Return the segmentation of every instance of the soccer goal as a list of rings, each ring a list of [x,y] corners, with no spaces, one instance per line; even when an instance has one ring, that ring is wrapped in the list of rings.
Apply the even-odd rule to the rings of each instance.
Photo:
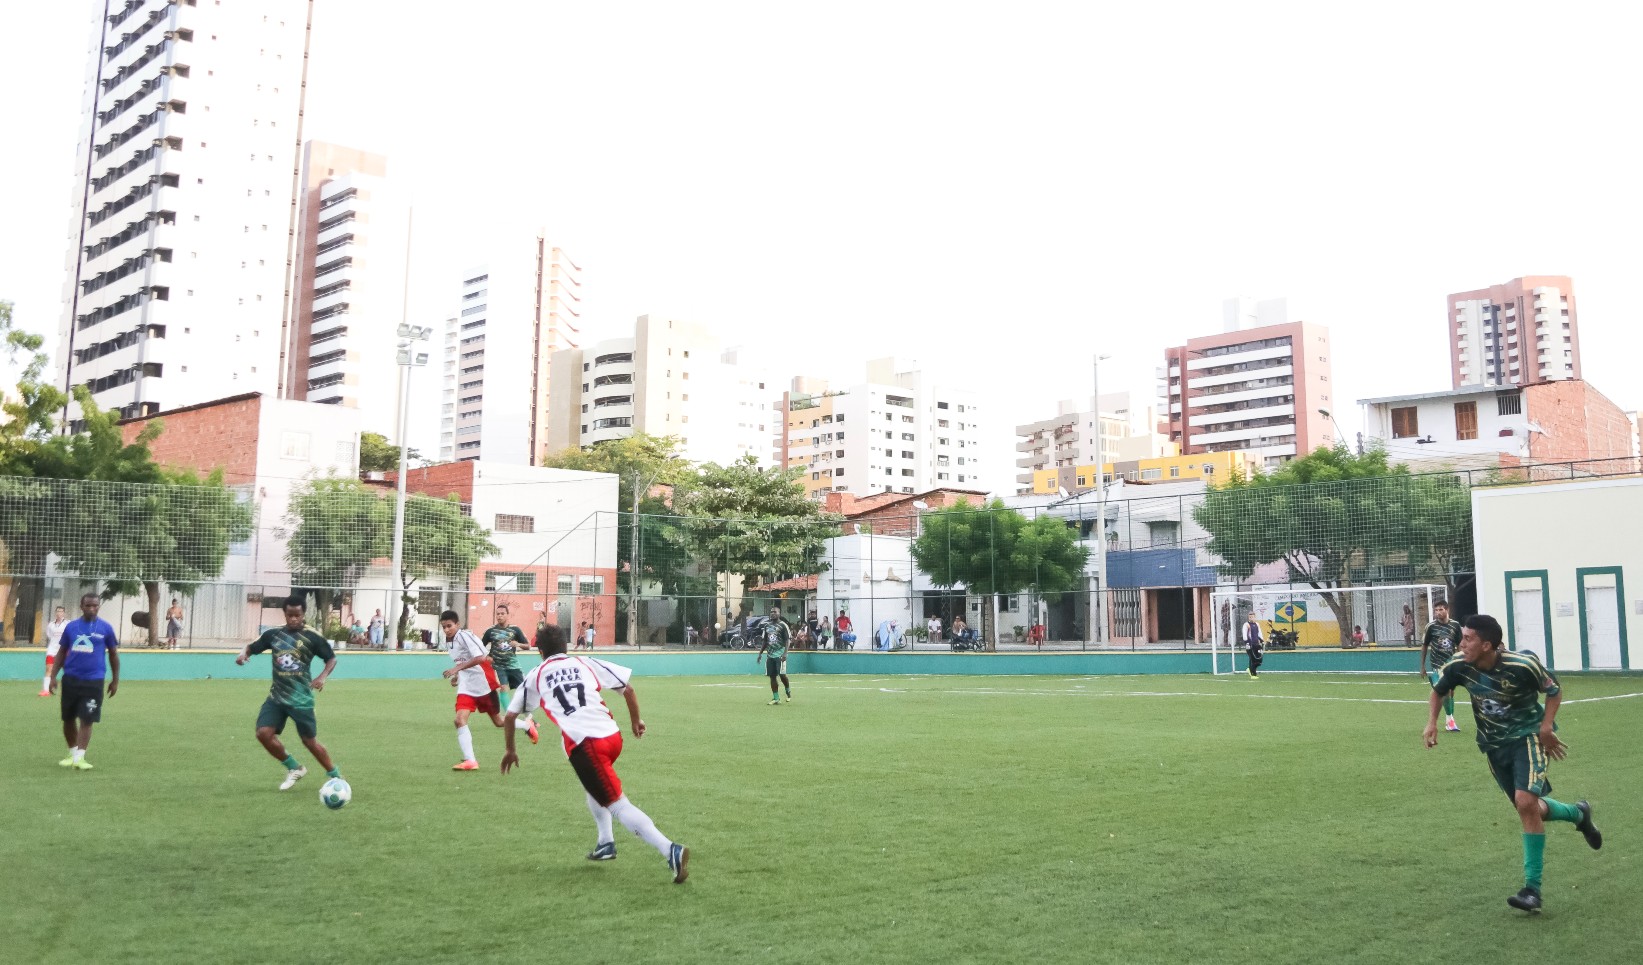
[[[1405,585],[1348,587],[1319,591],[1307,586],[1283,586],[1244,590],[1218,589],[1211,596],[1214,631],[1211,635],[1212,673],[1219,675],[1248,669],[1241,630],[1252,613],[1255,617],[1269,653],[1276,649],[1335,649],[1359,646],[1374,648],[1418,646],[1418,634],[1432,618],[1434,605],[1447,601],[1447,588],[1441,584],[1409,584]],[[1283,631],[1284,642],[1274,645],[1274,631]]]

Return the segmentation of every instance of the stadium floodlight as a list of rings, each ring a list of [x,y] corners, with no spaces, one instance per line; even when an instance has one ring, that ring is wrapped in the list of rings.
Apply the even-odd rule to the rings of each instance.
[[[414,326],[403,322],[396,328],[400,341],[397,347],[396,360],[401,369],[400,407],[398,417],[398,436],[399,454],[396,503],[392,550],[388,613],[393,614],[396,635],[400,617],[404,610],[402,595],[404,590],[401,578],[406,497],[406,481],[408,454],[407,429],[411,376],[415,367],[427,365],[429,353],[415,351],[415,342],[428,340],[433,330],[431,326]]]

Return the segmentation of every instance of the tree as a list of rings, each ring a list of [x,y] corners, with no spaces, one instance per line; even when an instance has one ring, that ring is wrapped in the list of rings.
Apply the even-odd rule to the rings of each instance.
[[[16,365],[19,353],[28,355],[16,384],[16,398],[6,397],[0,409],[5,418],[0,423],[0,475],[32,475],[23,471],[21,462],[39,445],[50,438],[55,418],[67,402],[67,396],[53,385],[41,381],[50,361],[43,349],[44,336],[14,328],[13,305],[8,301],[0,301],[0,332],[4,335],[7,363]]]
[[[410,589],[413,584],[427,579],[435,571],[463,583],[485,557],[499,552],[499,547],[490,541],[490,532],[464,513],[462,505],[454,495],[443,499],[418,494],[409,496],[406,502],[401,571],[399,577],[402,595],[398,623],[398,639],[404,639],[412,615]]]
[[[280,534],[288,538],[286,557],[296,583],[313,588],[321,614],[330,613],[337,593],[350,594],[373,560],[390,556],[393,505],[354,478],[323,477],[310,480],[292,493],[286,520],[290,527]]]
[[[385,436],[372,432],[362,432],[360,437],[359,454],[359,472],[398,472],[400,451],[398,446],[390,443]],[[413,461],[420,461],[422,457],[419,451],[413,447],[406,450],[407,464]]]
[[[825,567],[826,540],[837,535],[841,517],[823,512],[818,504],[805,496],[798,468],[760,468],[756,457],[749,455],[727,465],[704,463],[678,502],[691,547],[721,572],[737,574],[749,580],[760,577],[775,579],[820,573]]]
[[[1371,581],[1386,566],[1400,567],[1412,578],[1443,579],[1452,584],[1455,567],[1470,561],[1471,527],[1469,494],[1459,480],[1448,474],[1415,476],[1403,465],[1390,466],[1385,450],[1376,447],[1356,456],[1340,445],[1293,460],[1274,472],[1249,478],[1235,477],[1207,492],[1194,517],[1212,535],[1207,549],[1220,558],[1219,571],[1240,580],[1248,578],[1259,565],[1285,562],[1291,582],[1308,583],[1333,611],[1342,642],[1349,640],[1353,623],[1349,595],[1333,591]]]
[[[954,505],[923,514],[920,534],[912,544],[912,558],[936,586],[949,589],[961,586],[968,592],[987,596],[1018,593],[1031,587],[1040,593],[1058,593],[1081,586],[1089,553],[1063,519],[1046,515],[1029,519],[1018,511],[1007,509],[1001,499],[982,506]],[[982,634],[991,650],[994,639],[992,606],[983,606]]]

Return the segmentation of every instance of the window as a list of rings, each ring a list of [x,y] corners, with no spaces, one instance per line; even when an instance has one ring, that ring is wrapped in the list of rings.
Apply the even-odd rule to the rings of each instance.
[[[494,592],[531,593],[535,591],[535,574],[486,570],[484,587],[486,591]]]
[[[310,434],[301,432],[286,431],[282,433],[281,446],[281,457],[287,459],[308,460],[310,451]]]
[[[580,576],[578,580],[578,593],[583,596],[595,596],[602,595],[603,589],[603,578],[595,576]]]
[[[1178,478],[1180,475],[1180,466],[1171,466],[1169,469],[1169,474],[1170,478]]]
[[[945,402],[937,402],[937,408],[943,410],[949,409],[949,404]]]
[[[1393,438],[1397,439],[1419,437],[1419,432],[1416,406],[1394,408],[1391,410]]]
[[[438,614],[445,608],[444,597],[445,590],[440,587],[422,587],[418,589],[417,609],[419,613],[427,613]]]
[[[1161,478],[1161,469],[1157,468],[1150,468],[1140,470],[1140,478],[1144,480],[1151,480]]]
[[[1497,393],[1497,414],[1502,416],[1511,415],[1520,415],[1522,411],[1522,399],[1521,392],[1515,391]]]
[[[1211,464],[1204,464],[1202,468],[1203,475],[1208,476],[1213,476],[1215,472],[1215,467]]]
[[[905,450],[901,452],[901,457],[905,459],[911,459],[915,457],[914,452]]]
[[[498,513],[495,517],[494,530],[498,532],[517,533],[534,533],[534,516]]]
[[[1454,403],[1456,434],[1457,440],[1474,440],[1478,438],[1477,406],[1475,401]]]

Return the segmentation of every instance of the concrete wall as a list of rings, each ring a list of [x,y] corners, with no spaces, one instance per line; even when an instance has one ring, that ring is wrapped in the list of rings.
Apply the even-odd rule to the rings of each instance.
[[[1643,478],[1623,478],[1476,490],[1472,491],[1479,609],[1500,619],[1512,648],[1536,650],[1554,670],[1629,669],[1638,663],[1631,644],[1643,630],[1643,514]]]

